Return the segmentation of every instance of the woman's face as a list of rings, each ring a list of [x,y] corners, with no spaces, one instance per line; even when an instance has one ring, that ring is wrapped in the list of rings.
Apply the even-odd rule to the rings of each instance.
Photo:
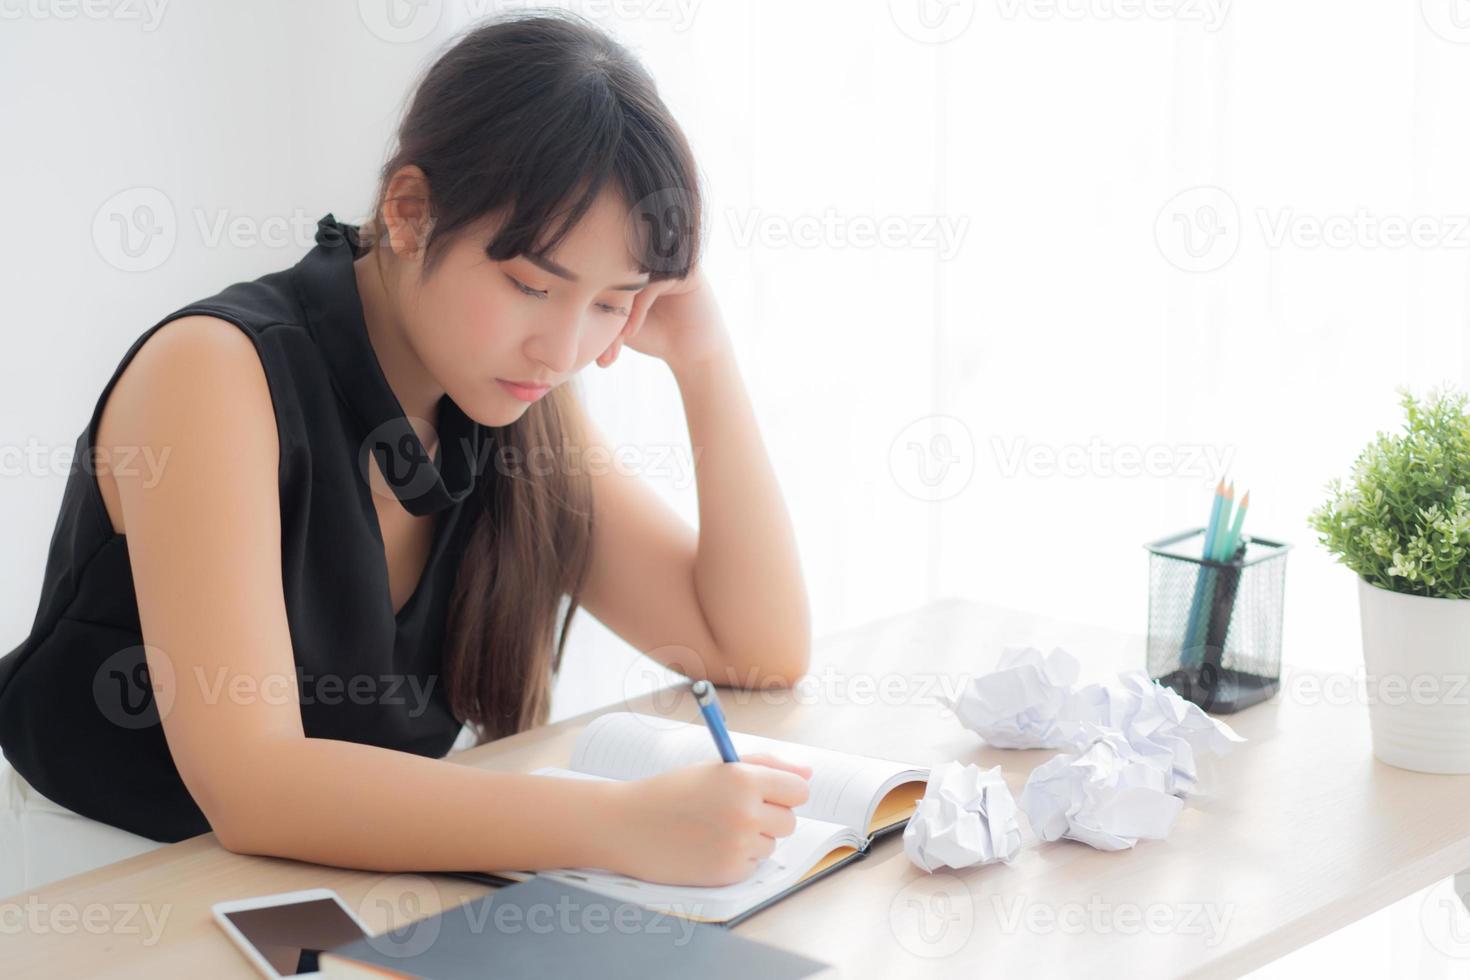
[[[628,249],[627,212],[620,195],[605,191],[553,252],[541,260],[524,255],[496,262],[485,253],[496,226],[491,219],[470,227],[451,244],[426,282],[419,283],[417,267],[407,270],[401,284],[401,317],[410,342],[426,369],[467,415],[484,425],[499,426],[515,421],[540,394],[566,381],[608,349],[625,324],[638,291],[648,283]],[[514,382],[550,387],[517,391]]]

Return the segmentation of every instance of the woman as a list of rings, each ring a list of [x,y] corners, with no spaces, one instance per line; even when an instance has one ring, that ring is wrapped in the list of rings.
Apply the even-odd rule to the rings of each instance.
[[[748,685],[790,684],[807,669],[810,627],[793,536],[709,285],[697,269],[700,202],[690,149],[641,66],[607,36],[573,18],[534,17],[490,23],[464,36],[422,78],[382,174],[372,218],[360,227],[322,217],[315,246],[295,265],[178,309],[136,339],[97,401],[65,492],[32,635],[0,662],[0,745],[10,763],[0,828],[18,890],[47,880],[47,857],[72,854],[64,872],[212,830],[227,849],[355,868],[422,871],[598,865],[653,880],[710,885],[741,879],[791,829],[811,772],[768,758],[699,765],[628,785],[487,772],[442,761],[464,728],[481,742],[542,724],[571,618],[580,605],[652,658],[695,678]],[[591,462],[608,446],[566,383],[591,361],[610,367],[624,345],[667,362],[679,384],[697,461],[700,531],[687,528],[640,479]]]

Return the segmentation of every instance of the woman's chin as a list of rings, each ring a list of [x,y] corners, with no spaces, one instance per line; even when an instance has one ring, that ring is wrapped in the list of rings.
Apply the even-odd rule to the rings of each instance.
[[[516,398],[506,392],[499,384],[492,382],[489,386],[465,393],[463,399],[450,392],[450,397],[465,415],[482,426],[499,427],[510,424],[521,418],[533,403]]]
[[[520,406],[470,406],[460,405],[461,410],[471,419],[483,427],[488,427],[492,428],[501,427],[514,423],[522,417],[529,406],[524,404]]]

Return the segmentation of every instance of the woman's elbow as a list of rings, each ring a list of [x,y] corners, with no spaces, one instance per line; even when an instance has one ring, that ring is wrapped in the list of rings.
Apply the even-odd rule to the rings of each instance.
[[[253,779],[254,773],[245,767],[230,767],[220,764],[215,767],[219,775],[201,780],[186,781],[195,800],[221,847],[235,854],[274,856],[274,844],[266,839],[273,827],[270,817],[275,805],[264,798],[268,790]]]
[[[217,807],[205,812],[218,843],[226,850],[236,854],[262,856],[279,856],[273,844],[266,838],[270,824],[257,813],[241,812],[246,808],[232,807],[222,813]]]
[[[755,688],[772,689],[794,688],[810,670],[811,653],[809,644],[802,643],[778,648],[767,648],[759,659],[754,661],[760,664],[757,683],[742,685]]]
[[[244,835],[236,831],[232,826],[211,823],[211,827],[218,843],[225,850],[235,854],[244,855],[258,855],[262,852],[258,846]]]

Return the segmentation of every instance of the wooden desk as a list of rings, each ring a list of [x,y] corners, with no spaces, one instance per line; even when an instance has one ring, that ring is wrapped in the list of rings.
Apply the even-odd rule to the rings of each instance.
[[[896,837],[877,844],[868,857],[747,920],[738,932],[836,964],[845,976],[1117,976],[1238,975],[1470,866],[1470,777],[1431,776],[1394,769],[1372,759],[1367,712],[1349,677],[1288,671],[1283,694],[1228,719],[1248,741],[1207,771],[1214,792],[1187,805],[1168,841],[1144,841],[1131,851],[1104,853],[1068,840],[1039,845],[1022,818],[1026,846],[1015,863],[929,876],[909,864]],[[209,905],[220,900],[309,887],[334,887],[378,931],[483,894],[488,889],[458,879],[365,873],[228,853],[205,835],[0,902],[0,960],[9,976],[255,976],[210,918]],[[1142,662],[1141,639],[951,599],[822,641],[808,683],[786,692],[724,692],[724,705],[732,728],[926,764],[958,759],[1001,768],[1017,795],[1031,769],[1053,753],[988,749],[934,700],[938,685],[990,669],[1004,644],[1062,645],[1082,659],[1084,683]],[[455,761],[509,771],[567,762],[575,736],[595,712],[456,755]],[[696,718],[692,703],[665,694],[610,706]],[[15,934],[21,914],[47,925]]]

